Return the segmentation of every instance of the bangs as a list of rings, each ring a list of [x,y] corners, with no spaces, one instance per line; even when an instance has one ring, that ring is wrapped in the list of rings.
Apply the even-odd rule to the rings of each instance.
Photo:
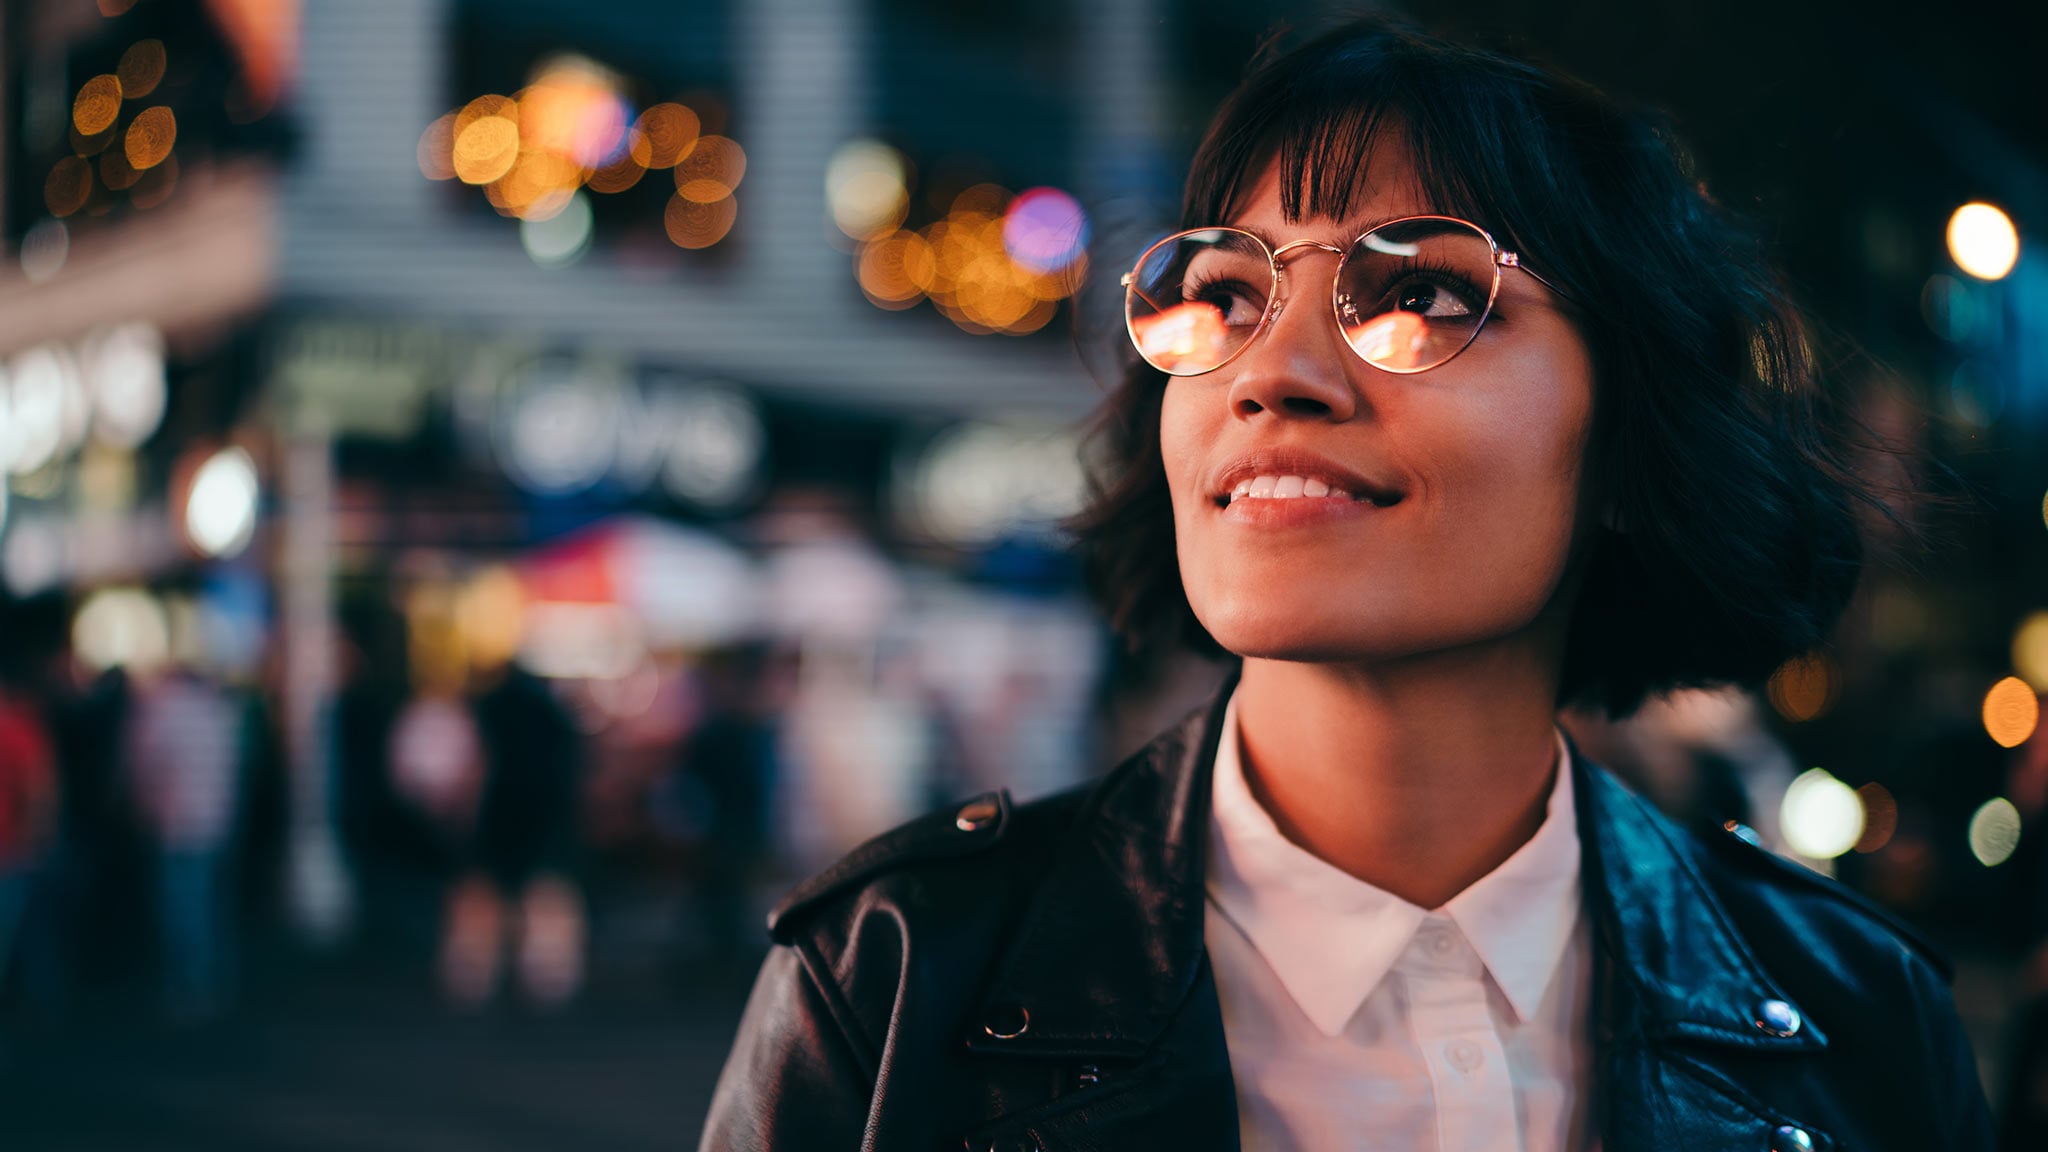
[[[1495,74],[1476,77],[1469,63],[1403,50],[1409,46],[1398,35],[1371,42],[1312,43],[1291,55],[1286,70],[1254,65],[1254,74],[1220,112],[1193,163],[1183,202],[1182,228],[1224,223],[1235,215],[1267,169],[1277,163],[1282,212],[1288,221],[1349,218],[1378,191],[1367,180],[1376,152],[1385,146],[1405,150],[1421,195],[1433,211],[1465,217],[1508,236],[1523,231],[1516,226],[1541,217],[1524,184],[1513,177],[1517,152],[1530,149],[1526,134],[1516,146],[1509,125],[1528,122],[1529,104],[1519,70],[1490,59]]]

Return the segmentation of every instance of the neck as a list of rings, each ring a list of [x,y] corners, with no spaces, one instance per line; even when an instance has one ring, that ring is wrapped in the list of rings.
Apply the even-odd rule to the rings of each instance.
[[[1331,865],[1423,908],[1436,909],[1505,861],[1541,827],[1558,762],[1554,737],[1556,666],[1511,648],[1492,648],[1371,665],[1306,663],[1247,658],[1235,695],[1245,777],[1252,793],[1288,838]]]

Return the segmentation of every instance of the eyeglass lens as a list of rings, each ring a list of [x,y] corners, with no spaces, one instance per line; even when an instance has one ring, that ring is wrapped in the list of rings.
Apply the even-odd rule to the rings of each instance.
[[[1332,301],[1345,341],[1362,359],[1389,371],[1412,374],[1442,364],[1471,343],[1490,309],[1497,271],[1494,248],[1482,232],[1460,221],[1426,218],[1384,224],[1358,240],[1344,257]],[[1268,316],[1278,275],[1268,247],[1249,233],[1218,228],[1172,236],[1146,252],[1132,275],[1127,300],[1128,329],[1143,359],[1171,375],[1194,375],[1218,368],[1242,350]]]

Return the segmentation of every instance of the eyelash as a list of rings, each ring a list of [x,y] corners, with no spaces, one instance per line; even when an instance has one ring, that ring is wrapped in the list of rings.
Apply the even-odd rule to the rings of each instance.
[[[1386,289],[1380,290],[1379,297],[1383,297],[1388,289],[1412,279],[1421,279],[1464,296],[1465,304],[1476,311],[1484,307],[1485,301],[1478,289],[1453,267],[1439,262],[1419,261],[1400,268]],[[1190,282],[1184,290],[1185,298],[1190,300],[1199,299],[1217,287],[1235,284],[1242,288],[1241,282],[1226,278],[1202,278]]]

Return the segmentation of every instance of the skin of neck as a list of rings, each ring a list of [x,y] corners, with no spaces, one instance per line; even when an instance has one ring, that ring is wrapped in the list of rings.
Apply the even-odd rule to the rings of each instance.
[[[1338,869],[1426,909],[1436,909],[1507,860],[1540,829],[1559,763],[1554,725],[1566,619],[1555,600],[1527,629],[1486,643],[1382,661],[1323,664],[1247,657],[1235,694],[1241,757],[1249,790],[1291,841]]]

